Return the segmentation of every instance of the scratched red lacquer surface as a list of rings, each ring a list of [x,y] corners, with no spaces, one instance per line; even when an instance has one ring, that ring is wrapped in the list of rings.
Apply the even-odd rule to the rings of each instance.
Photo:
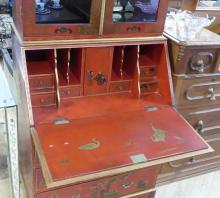
[[[168,107],[162,107],[157,111],[149,112],[144,110],[138,111],[119,113],[113,113],[107,116],[101,116],[71,120],[70,124],[63,125],[45,124],[37,125],[36,128],[40,141],[40,145],[42,148],[45,156],[53,179],[58,180],[69,178],[115,168],[132,165],[133,163],[131,156],[143,154],[149,161],[199,150],[206,149],[207,146],[182,118],[176,111]],[[165,140],[160,136],[159,141],[153,141],[155,133],[153,129],[165,131]],[[80,147],[89,143],[93,143],[97,148],[90,150],[81,150]]]

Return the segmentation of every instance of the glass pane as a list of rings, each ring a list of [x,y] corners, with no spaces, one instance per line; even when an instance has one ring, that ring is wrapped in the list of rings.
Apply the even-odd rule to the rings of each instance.
[[[113,22],[151,22],[156,21],[159,4],[159,0],[114,0],[113,15]]]
[[[60,23],[58,24],[65,23],[89,23],[90,21],[90,12],[91,4],[92,0],[35,0],[36,21],[36,23],[43,24],[49,24]]]
[[[210,1],[204,0],[199,0],[198,2],[197,9],[200,10],[220,10],[220,0],[208,0]]]

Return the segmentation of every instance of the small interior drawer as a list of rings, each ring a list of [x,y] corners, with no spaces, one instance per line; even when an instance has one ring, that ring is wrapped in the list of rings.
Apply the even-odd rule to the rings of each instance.
[[[63,98],[69,98],[73,97],[80,96],[80,86],[70,86],[66,87],[60,87],[60,97]]]
[[[132,81],[120,81],[116,82],[111,82],[110,87],[110,92],[120,92],[131,91],[132,85]]]
[[[151,94],[157,92],[158,92],[159,84],[158,80],[156,79],[146,79],[142,81],[140,87],[142,95],[143,94]]]
[[[29,82],[30,88],[31,90],[35,89],[39,89],[52,88],[54,87],[54,75],[47,75],[43,76],[29,76]]]
[[[140,77],[142,78],[155,76],[156,74],[156,67],[154,66],[150,67],[152,66],[141,66],[140,69]]]
[[[32,106],[35,107],[44,106],[48,106],[55,105],[56,103],[56,97],[55,93],[46,93],[44,94],[32,94],[31,96]]]
[[[53,197],[54,194],[58,197],[69,197],[73,196],[86,197],[108,197],[117,198],[121,196],[135,193],[143,191],[148,190],[155,187],[158,171],[159,173],[159,166],[154,166],[156,167],[151,167],[115,176],[111,177],[108,177],[94,181],[83,183],[79,185],[75,185],[63,188],[57,188],[50,191],[46,192],[46,185],[44,181],[42,173],[40,169],[37,169],[35,173],[35,189],[38,194],[37,198],[44,198]]]

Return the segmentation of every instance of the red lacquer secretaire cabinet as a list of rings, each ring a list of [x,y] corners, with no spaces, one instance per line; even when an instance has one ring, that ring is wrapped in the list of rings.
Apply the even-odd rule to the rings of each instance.
[[[47,4],[40,0],[33,9],[34,1],[26,2],[30,9],[34,17],[30,13],[30,25],[34,18],[40,22],[55,11],[66,12],[77,4],[86,8],[73,14],[84,12],[88,9],[86,2],[90,2],[92,8],[90,10],[92,18],[88,21],[93,21],[92,17],[104,19],[103,24],[108,24],[108,11],[112,13],[116,20],[128,20],[132,25],[131,27],[124,24],[106,29],[106,33],[114,34],[114,39],[97,35],[88,39],[82,39],[81,35],[73,40],[63,40],[71,38],[63,36],[61,41],[46,41],[41,38],[56,38],[50,30],[60,25],[50,25],[22,26],[31,30],[24,33],[31,37],[31,31],[39,34],[35,41],[22,41],[18,31],[14,26],[13,49],[13,55],[15,66],[14,74],[17,84],[18,96],[20,168],[28,196],[32,198],[115,198],[124,197],[153,198],[155,194],[155,186],[162,164],[176,160],[211,152],[212,149],[173,108],[173,94],[166,39],[162,36],[148,37],[147,31],[154,36],[155,31],[162,32],[163,25],[153,28],[153,22],[149,27],[148,20],[160,18],[161,13],[166,12],[165,7],[166,1],[128,1],[123,5],[123,1],[106,1],[106,7],[102,6],[101,1],[76,1],[72,3],[64,1],[51,1]],[[76,36],[74,27],[86,34],[96,29],[96,20],[89,25],[80,24],[62,27],[57,30],[58,34],[70,32]],[[135,14],[139,8],[143,13],[142,22],[130,21],[132,17],[136,18]],[[155,7],[163,10],[155,16],[149,9]],[[127,35],[124,34],[126,29],[131,32]],[[41,31],[38,27],[48,27]],[[26,9],[24,16],[30,11]],[[114,4],[114,12],[111,11]],[[103,13],[106,17],[102,18]]]

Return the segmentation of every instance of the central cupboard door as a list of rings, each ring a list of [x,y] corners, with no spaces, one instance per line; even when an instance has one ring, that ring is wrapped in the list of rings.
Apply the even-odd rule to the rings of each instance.
[[[86,51],[85,71],[84,84],[84,95],[86,95],[106,94],[108,91],[110,83],[111,72],[113,55],[114,48],[112,47],[100,47],[98,48],[87,48]]]
[[[50,39],[59,37],[63,39],[66,39],[70,36],[71,38],[75,36],[79,37],[80,35],[93,34],[98,34],[99,29],[101,6],[101,0],[71,0],[49,1],[30,0],[28,1],[22,1],[22,10],[23,14],[24,32],[24,36],[29,37],[50,36]],[[61,36],[65,36],[64,38]]]
[[[104,34],[130,34],[135,35],[133,34],[140,35],[142,34],[147,35],[161,35],[163,31],[165,18],[167,10],[168,4],[168,0],[113,0],[111,1],[106,1],[104,28],[103,30]]]

